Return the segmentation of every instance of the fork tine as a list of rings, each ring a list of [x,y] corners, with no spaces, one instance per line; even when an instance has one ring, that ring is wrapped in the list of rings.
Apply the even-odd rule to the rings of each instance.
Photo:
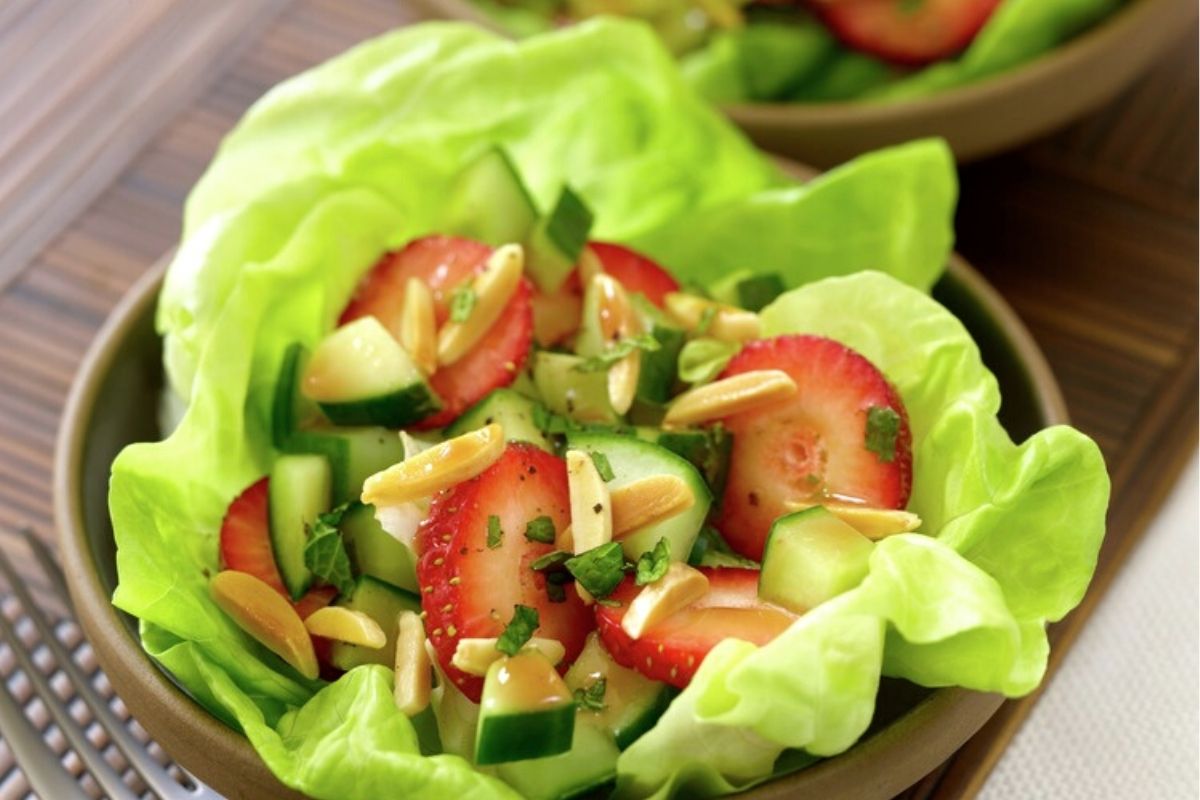
[[[36,666],[20,639],[15,628],[5,615],[0,614],[0,638],[7,641],[21,667],[62,732],[103,790],[113,800],[136,800],[136,796],[124,783],[112,767],[87,738],[40,670]],[[43,635],[43,641],[58,655],[52,645],[57,643],[57,636],[44,634],[48,629],[37,607],[6,555],[0,549],[0,570],[4,573],[28,615]]]
[[[87,796],[68,772],[63,768],[56,755],[28,719],[8,688],[5,681],[0,677],[0,684],[5,684],[0,693],[0,729],[7,744],[33,790],[41,797],[68,800],[87,800]]]
[[[186,789],[176,782],[134,737],[100,694],[57,638],[53,636],[43,614],[30,614],[31,619],[51,648],[57,662],[67,675],[79,695],[134,769],[156,795],[167,799],[184,796]],[[65,600],[69,597],[65,577],[47,545],[28,528],[21,532],[35,557],[55,588]],[[193,797],[205,795],[203,784],[188,775],[197,789],[190,793]],[[22,587],[16,590],[23,604],[28,591]]]

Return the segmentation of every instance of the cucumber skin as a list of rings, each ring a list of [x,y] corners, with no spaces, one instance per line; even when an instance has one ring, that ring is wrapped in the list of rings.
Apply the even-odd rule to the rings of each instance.
[[[268,492],[269,536],[274,557],[281,578],[293,600],[298,600],[307,592],[313,581],[313,575],[306,565],[304,553],[308,538],[307,528],[315,522],[316,516],[329,510],[331,471],[327,458],[314,454],[284,456],[277,460],[271,471]],[[300,520],[282,518],[296,509],[298,499],[309,501]],[[306,484],[299,493],[292,485],[302,478]]]
[[[352,565],[357,574],[368,575],[398,588],[416,594],[419,590],[415,572],[415,558],[406,545],[386,532],[375,519],[373,506],[355,502],[346,512],[339,527]]]
[[[318,404],[321,410],[333,424],[341,426],[379,426],[391,429],[399,429],[420,421],[441,410],[442,402],[425,383],[415,383],[384,395],[349,402],[335,403],[323,402]]]
[[[364,664],[380,664],[390,669],[394,667],[397,626],[396,618],[400,610],[409,610],[420,614],[421,608],[419,597],[375,578],[365,575],[359,577],[355,587],[347,597],[339,598],[336,605],[365,613],[377,622],[385,632],[388,640],[383,648],[376,650],[339,642],[333,644],[330,655],[332,665],[345,671]],[[380,597],[393,606],[380,613],[379,609],[373,614],[363,605],[371,606],[374,597]],[[385,613],[388,618],[380,619]]]
[[[315,453],[325,455],[329,460],[332,471],[332,505],[359,499],[363,482],[371,475],[403,460],[403,444],[395,432],[381,427],[364,427],[339,430],[334,429],[294,431],[279,449],[286,453]]]
[[[686,340],[686,333],[676,328],[656,324],[651,332],[660,346],[657,351],[642,351],[641,356],[641,363],[636,397],[644,403],[662,407],[670,401],[677,375],[678,356]]]
[[[476,743],[475,762],[481,766],[553,756],[570,751],[573,742],[575,723],[575,706],[572,701],[563,705],[539,711],[521,713],[481,715]]]
[[[648,706],[628,723],[617,728],[613,731],[616,744],[620,750],[624,750],[653,727],[665,712],[680,691],[664,683],[652,704]]]
[[[495,145],[466,167],[456,180],[447,205],[447,218],[451,220],[446,229],[447,232],[477,240],[494,247],[507,243],[525,241],[536,224],[539,216],[537,207],[512,160],[503,148]]]
[[[534,422],[547,411],[543,405],[509,388],[501,388],[492,391],[483,399],[469,409],[444,430],[444,437],[449,439],[484,427],[492,422],[499,422],[503,427],[505,441],[524,441],[551,453],[555,452],[552,444]]]
[[[869,559],[874,547],[873,542],[823,507],[819,506],[787,515],[776,520],[770,529],[764,549],[758,593],[761,598],[798,611],[804,612],[858,585],[869,573]],[[807,558],[794,557],[780,564],[781,559],[788,559],[788,549],[796,553],[795,546],[784,542],[807,532],[804,527],[827,526],[818,540],[807,539],[808,544],[798,551]],[[818,578],[808,581],[814,561],[826,568]],[[830,558],[837,558],[836,570],[828,569]]]

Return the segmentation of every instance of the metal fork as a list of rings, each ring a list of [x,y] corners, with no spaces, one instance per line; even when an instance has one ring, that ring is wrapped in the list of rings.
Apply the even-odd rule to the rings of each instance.
[[[220,795],[184,773],[191,786],[184,787],[157,762],[117,716],[67,650],[7,556],[0,549],[0,569],[46,647],[91,715],[153,794],[165,800],[220,800]],[[21,704],[0,676],[0,731],[34,791],[47,800],[88,800],[88,795],[65,768],[23,711]],[[106,796],[114,800],[137,800],[138,796],[87,737],[85,730],[76,720],[24,646],[13,623],[0,612],[0,640],[7,643],[19,665],[65,738]],[[68,597],[65,579],[47,546],[29,530],[23,530],[23,537],[53,586],[65,601]]]

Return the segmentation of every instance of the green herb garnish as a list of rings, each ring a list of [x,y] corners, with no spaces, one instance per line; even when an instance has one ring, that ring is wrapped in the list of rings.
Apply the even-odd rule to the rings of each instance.
[[[865,440],[865,448],[876,454],[880,461],[890,463],[895,458],[897,441],[901,425],[901,417],[895,410],[889,407],[872,406],[868,409]]]
[[[529,540],[542,543],[551,544],[555,541],[556,531],[552,518],[542,515],[528,522],[524,534],[525,538]]]
[[[581,372],[597,372],[606,370],[633,352],[638,351],[654,352],[661,348],[661,343],[651,334],[646,333],[622,339],[613,344],[609,349],[598,355],[585,359],[571,369]]]
[[[324,514],[319,515],[310,529],[310,537],[305,547],[304,554],[305,565],[318,579],[329,585],[333,586],[342,594],[348,594],[354,588],[354,578],[349,558],[338,527],[350,504],[346,503]]]
[[[538,612],[530,607],[518,604],[514,608],[513,617],[497,640],[496,649],[505,654],[511,656],[516,655],[533,636],[534,631],[539,627],[540,623]]]
[[[476,304],[477,296],[472,286],[468,283],[455,288],[451,294],[450,303],[450,320],[457,323],[463,323],[468,319]]]
[[[574,691],[574,698],[578,707],[589,711],[600,712],[606,710],[606,705],[604,701],[606,690],[606,678],[600,676],[588,686],[579,688]]]
[[[635,581],[636,585],[641,586],[654,582],[662,578],[668,571],[670,564],[670,549],[666,537],[660,539],[652,550],[642,553],[637,562]]]
[[[601,479],[606,482],[612,481],[615,476],[612,466],[606,455],[600,452],[592,451],[589,454]]]
[[[595,598],[606,598],[622,582],[625,571],[625,561],[621,544],[617,542],[609,542],[567,560],[566,567],[575,578],[577,582]]]
[[[503,534],[499,517],[496,515],[489,515],[487,522],[487,539],[486,544],[489,549],[496,549],[501,545]]]

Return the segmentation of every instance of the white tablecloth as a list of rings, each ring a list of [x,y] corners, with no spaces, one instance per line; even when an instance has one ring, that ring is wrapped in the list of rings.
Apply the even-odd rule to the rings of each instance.
[[[1198,469],[1194,459],[1157,517],[1089,621],[1045,693],[1008,748],[980,794],[981,800],[1130,798],[1160,800],[1200,797],[1200,695],[1198,587],[1198,530]]]

